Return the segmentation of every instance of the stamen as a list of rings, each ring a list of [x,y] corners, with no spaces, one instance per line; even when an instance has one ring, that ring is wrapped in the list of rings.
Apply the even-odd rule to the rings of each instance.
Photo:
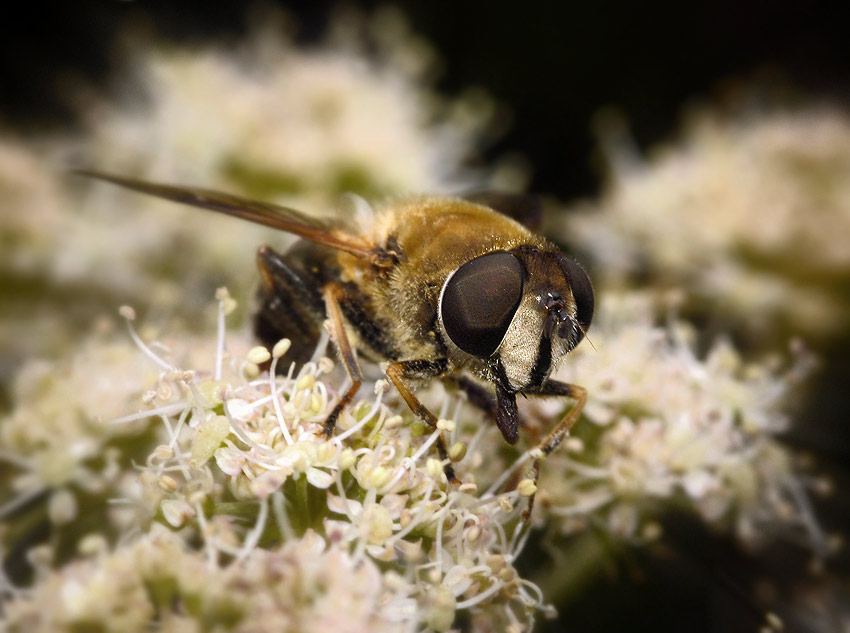
[[[276,374],[276,366],[280,356],[274,356],[271,363],[269,374],[269,387],[271,391],[271,399],[280,430],[287,444],[292,445],[293,441],[286,424],[282,411],[278,396]]]
[[[141,351],[158,365],[164,369],[171,371],[178,369],[171,365],[154,353],[149,346],[144,343],[138,335],[133,327],[132,322],[135,318],[135,312],[128,306],[123,306],[119,310],[119,314],[124,318],[131,338]]]
[[[288,517],[286,510],[286,501],[285,497],[281,491],[278,490],[271,494],[272,507],[277,525],[284,541],[294,541],[295,535]]]
[[[173,404],[116,418],[109,420],[110,424],[119,424],[126,423],[157,416],[170,416],[185,410],[187,405],[184,401],[179,403]]]
[[[441,432],[440,430],[435,430],[429,437],[426,441],[410,458],[413,463],[417,462],[430,448],[437,440],[440,436]]]
[[[369,423],[375,414],[380,409],[382,397],[382,392],[377,395],[375,403],[366,416],[359,422],[357,424],[341,434],[334,436],[333,441],[340,445],[344,440],[358,432],[367,424]]]
[[[266,525],[269,506],[268,499],[262,499],[260,502],[259,513],[255,524],[244,540],[242,547],[234,562],[237,563],[244,561],[251,552],[258,544]]]
[[[5,504],[0,507],[0,519],[4,519],[19,508],[24,506],[32,500],[37,498],[49,490],[48,486],[38,486],[38,487],[18,495]]]
[[[501,489],[511,476],[525,464],[532,456],[533,449],[525,452],[517,458],[514,461],[510,468],[506,469],[484,493],[482,499],[493,496],[497,491]]]
[[[216,342],[216,353],[214,377],[217,381],[221,379],[224,353],[226,329],[225,329],[226,303],[230,298],[226,288],[222,287],[216,291],[216,297],[218,301],[217,333]]]
[[[491,596],[501,589],[505,584],[500,580],[496,579],[490,587],[471,598],[464,601],[458,602],[455,604],[457,610],[468,609],[487,600]]]

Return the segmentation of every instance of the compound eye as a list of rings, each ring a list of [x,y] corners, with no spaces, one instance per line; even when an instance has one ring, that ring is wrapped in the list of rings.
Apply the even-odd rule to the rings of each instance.
[[[590,325],[594,311],[594,293],[590,279],[578,263],[568,257],[560,256],[559,263],[561,268],[571,289],[576,306],[576,318],[581,328],[577,342],[581,340]]]
[[[461,349],[477,357],[486,358],[494,353],[504,337],[522,298],[525,273],[523,265],[512,253],[501,251],[480,256],[462,265],[447,280],[441,297],[440,310],[443,325],[450,339]]]

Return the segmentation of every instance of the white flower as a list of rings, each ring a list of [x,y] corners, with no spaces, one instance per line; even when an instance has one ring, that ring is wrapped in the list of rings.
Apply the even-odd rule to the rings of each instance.
[[[252,344],[248,336],[225,338],[224,305],[232,299],[220,292],[221,320],[217,338],[184,338],[192,353],[181,350],[178,336],[166,346],[145,343],[128,321],[140,358],[152,368],[148,383],[135,386],[143,411],[117,418],[93,435],[69,427],[65,457],[35,470],[28,456],[18,462],[36,492],[61,483],[51,502],[51,515],[67,530],[74,511],[65,491],[70,483],[93,490],[98,477],[38,479],[38,472],[71,472],[92,455],[88,445],[103,447],[113,435],[137,424],[151,433],[148,458],[137,459],[138,485],[129,486],[120,467],[108,468],[112,489],[126,491],[122,504],[136,513],[115,518],[117,526],[136,536],[123,547],[164,548],[167,554],[148,551],[140,570],[128,570],[117,563],[121,550],[105,560],[75,563],[34,587],[32,597],[64,591],[65,604],[46,625],[24,597],[10,603],[8,611],[19,622],[61,630],[81,621],[119,622],[123,630],[142,630],[162,607],[149,593],[131,598],[132,606],[118,615],[113,606],[123,590],[134,596],[136,583],[178,573],[179,600],[205,604],[216,621],[242,627],[287,626],[295,608],[323,623],[361,622],[447,629],[458,611],[468,611],[476,625],[501,620],[530,627],[537,610],[548,613],[539,590],[513,568],[529,530],[518,519],[534,486],[519,476],[534,452],[517,455],[504,445],[494,425],[483,423],[478,412],[453,407],[437,389],[419,393],[434,410],[456,411],[457,420],[443,419],[433,432],[412,421],[402,401],[380,383],[370,397],[344,410],[335,438],[321,436],[322,423],[333,405],[337,375],[327,359],[288,370],[286,375],[263,373],[250,379],[243,372]],[[623,539],[658,538],[652,501],[687,504],[707,522],[735,531],[745,541],[756,542],[763,525],[804,531],[817,548],[820,535],[787,452],[772,436],[786,427],[782,410],[791,379],[805,372],[799,366],[786,377],[765,366],[745,364],[729,345],[720,344],[701,361],[692,351],[684,325],[653,326],[647,298],[603,296],[593,345],[574,351],[562,377],[588,386],[592,414],[575,428],[577,435],[544,462],[533,520],[562,533],[583,529],[592,519]],[[266,597],[283,578],[271,571],[282,552],[312,552],[312,564],[293,554],[311,606],[323,602],[333,584],[336,608],[321,613],[300,602],[278,602]],[[451,446],[461,442],[466,448],[454,466],[463,484],[449,486],[433,447],[440,431]],[[180,540],[145,529],[152,516],[157,523],[180,529]],[[559,403],[549,400],[525,414],[556,418]],[[26,439],[26,425],[3,426],[8,438]],[[270,584],[251,601],[241,594],[262,582]],[[188,580],[200,564],[207,586]],[[337,567],[346,570],[338,584],[330,579]],[[286,355],[276,354],[271,363],[285,367]],[[177,357],[196,363],[178,368]],[[502,489],[515,476],[516,490]]]
[[[12,465],[15,475],[0,504],[0,520],[47,491],[54,491],[50,498],[50,516],[58,523],[65,523],[74,513],[72,495],[82,492],[101,496],[115,485],[121,472],[117,462],[120,456],[112,445],[123,437],[140,434],[146,427],[146,423],[131,423],[118,427],[109,423],[108,418],[126,410],[133,398],[139,396],[142,380],[157,376],[139,356],[137,348],[125,341],[117,343],[102,335],[86,339],[74,355],[54,362],[33,360],[25,364],[17,375],[13,391],[14,409],[0,421],[0,459]]]
[[[169,359],[182,354],[174,342],[167,357],[158,354],[158,346],[145,344],[131,325],[131,336],[141,348],[139,356],[156,368],[153,389],[140,388],[142,396],[147,412],[116,418],[112,423],[117,429],[149,416],[159,431],[148,458],[139,462],[141,486],[124,503],[141,507],[167,525],[201,538],[203,556],[214,570],[232,560],[243,566],[277,540],[298,544],[307,528],[317,529],[358,568],[380,562],[391,566],[395,598],[382,599],[391,620],[415,625],[428,622],[443,629],[451,625],[456,608],[482,613],[508,613],[519,622],[531,623],[535,609],[544,607],[537,589],[514,572],[512,562],[522,549],[518,520],[521,496],[515,491],[499,494],[497,488],[477,495],[474,483],[448,487],[441,463],[432,456],[438,432],[424,432],[387,407],[383,382],[373,390],[373,400],[360,402],[344,412],[337,436],[327,441],[321,434],[321,424],[334,404],[324,379],[333,368],[327,358],[290,371],[286,376],[263,374],[249,380],[240,372],[245,363],[224,350],[241,349],[250,356],[249,341],[234,344],[221,338],[205,343],[215,354],[193,354],[210,365],[179,370]],[[454,464],[461,478],[473,479],[464,460]],[[451,436],[459,432],[454,421],[442,420],[440,426]],[[286,363],[285,355],[277,354],[272,363]],[[345,600],[360,600],[349,588]],[[80,609],[88,610],[85,599],[79,598]],[[222,294],[220,304],[230,299]]]
[[[706,305],[704,309],[733,316],[762,338],[790,325],[792,334],[828,335],[847,325],[847,303],[840,286],[850,275],[850,259],[844,237],[850,233],[850,181],[845,177],[850,164],[850,117],[844,110],[813,108],[791,113],[775,112],[729,120],[703,113],[680,140],[643,165],[621,158],[618,148],[606,148],[612,152],[611,184],[599,203],[583,205],[584,213],[563,213],[564,235],[591,252],[598,263],[598,282],[622,284],[630,275],[651,273],[651,277],[667,287],[671,281],[682,291]]]
[[[738,536],[748,542],[758,542],[758,525],[784,526],[787,532],[802,530],[817,551],[823,551],[822,535],[798,492],[804,480],[790,466],[790,453],[775,437],[787,428],[787,410],[800,377],[810,370],[812,359],[798,348],[790,370],[784,373],[756,364],[746,364],[728,343],[715,344],[704,359],[698,358],[689,342],[688,331],[680,321],[663,327],[654,325],[650,298],[642,295],[603,295],[592,334],[594,347],[583,346],[573,352],[560,377],[587,387],[591,405],[586,419],[573,432],[583,440],[576,454],[560,450],[545,463],[540,486],[546,492],[547,506],[553,515],[569,518],[563,529],[582,528],[572,520],[589,513],[607,515],[612,530],[626,536],[637,536],[644,522],[655,520],[650,511],[652,500],[665,499],[689,505],[711,524],[736,527]]]

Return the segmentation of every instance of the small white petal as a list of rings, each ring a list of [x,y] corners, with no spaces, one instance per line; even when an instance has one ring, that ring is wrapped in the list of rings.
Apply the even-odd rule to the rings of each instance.
[[[311,468],[306,469],[306,476],[309,483],[315,487],[325,489],[329,487],[334,482],[335,478],[332,474],[317,468]]]
[[[328,496],[328,508],[333,512],[340,514],[345,514],[358,515],[362,509],[362,504],[358,501],[351,499],[345,499],[339,496],[329,493]]]
[[[233,398],[227,401],[226,405],[229,412],[234,419],[243,422],[247,422],[254,418],[256,413],[254,407],[252,407],[250,403],[242,399]]]
[[[165,519],[172,527],[181,527],[190,517],[194,516],[195,512],[193,508],[183,499],[175,499],[171,500],[166,500],[162,502],[161,507],[162,512]]]
[[[705,470],[689,471],[682,479],[682,486],[685,491],[691,498],[698,499],[704,496],[710,491],[716,489],[719,485],[717,478]]]

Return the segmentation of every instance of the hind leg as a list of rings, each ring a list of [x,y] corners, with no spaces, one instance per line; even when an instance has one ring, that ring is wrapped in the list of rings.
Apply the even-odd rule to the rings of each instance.
[[[336,283],[330,282],[323,289],[323,293],[327,310],[331,335],[336,345],[347,374],[352,384],[339,400],[325,421],[323,428],[323,435],[327,438],[332,436],[339,416],[344,408],[349,405],[359,389],[363,380],[362,374],[344,325],[340,303],[344,298],[344,290]]]
[[[292,344],[290,350],[296,362],[306,362],[312,355],[320,334],[320,330],[327,314],[332,338],[338,349],[345,369],[352,383],[351,387],[343,394],[324,422],[323,433],[324,437],[332,437],[339,414],[353,399],[362,383],[362,375],[345,329],[340,304],[345,299],[343,289],[337,284],[332,282],[318,288],[319,279],[308,279],[296,262],[263,245],[257,252],[257,261],[261,279],[261,285],[258,293],[260,306],[254,320],[255,334],[270,348],[283,336],[290,338]]]
[[[263,344],[270,348],[281,338],[289,338],[292,344],[288,357],[299,363],[307,362],[311,358],[321,332],[320,327],[326,315],[320,287],[303,272],[287,255],[282,255],[264,244],[257,251],[257,262],[261,282],[257,295],[258,307],[254,316],[254,333]]]

